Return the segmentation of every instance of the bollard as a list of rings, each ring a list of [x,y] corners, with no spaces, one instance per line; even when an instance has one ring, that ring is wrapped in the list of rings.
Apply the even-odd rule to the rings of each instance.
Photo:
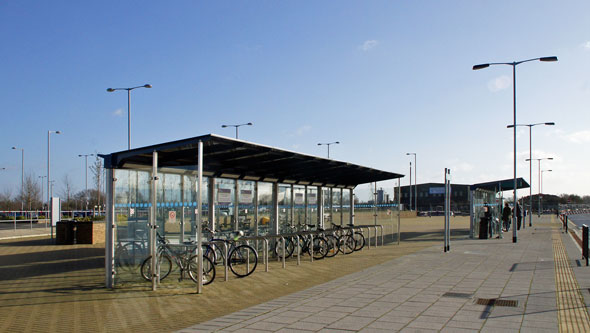
[[[582,229],[582,254],[587,266],[589,266],[589,228],[587,225],[583,224]]]
[[[566,214],[565,219],[565,231],[567,235],[568,232],[568,217]]]

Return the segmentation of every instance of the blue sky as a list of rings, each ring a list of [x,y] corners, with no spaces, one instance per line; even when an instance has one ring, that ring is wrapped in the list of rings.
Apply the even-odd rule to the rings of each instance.
[[[73,179],[77,191],[84,188],[84,161],[77,154],[114,152],[127,149],[127,97],[125,92],[106,93],[106,88],[153,84],[153,88],[132,91],[132,148],[210,133],[233,136],[233,129],[221,129],[220,124],[254,122],[254,126],[240,129],[240,139],[320,156],[326,155],[326,147],[317,147],[318,142],[341,141],[330,149],[332,158],[408,175],[410,158],[405,152],[418,152],[418,182],[442,182],[444,167],[451,168],[454,183],[473,183],[512,177],[512,132],[504,127],[512,122],[512,67],[496,66],[473,72],[473,64],[510,61],[556,55],[558,63],[530,62],[517,67],[517,123],[556,122],[557,126],[533,128],[533,158],[554,157],[554,161],[544,161],[541,168],[554,170],[544,174],[543,192],[590,194],[590,181],[588,177],[590,130],[590,2],[586,1],[369,1],[183,1],[165,2],[145,1],[57,2],[14,1],[0,3],[0,26],[2,57],[0,68],[0,106],[3,116],[0,157],[0,190],[17,191],[20,185],[20,153],[9,148],[16,145],[25,149],[25,173],[46,175],[47,129],[63,131],[63,135],[52,135],[52,178],[57,181],[57,192],[66,173]],[[518,129],[518,174],[528,178],[528,128]],[[533,192],[538,192],[536,166],[533,173]],[[382,182],[379,186],[390,189],[394,182]]]

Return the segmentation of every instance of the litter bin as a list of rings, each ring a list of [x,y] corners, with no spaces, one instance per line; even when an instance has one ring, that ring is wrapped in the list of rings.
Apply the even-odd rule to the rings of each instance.
[[[70,220],[64,220],[56,222],[56,244],[61,245],[69,245],[74,244],[75,237],[74,230],[74,221]]]
[[[481,217],[483,218],[480,218],[479,235],[479,239],[488,239],[489,219],[485,217]]]

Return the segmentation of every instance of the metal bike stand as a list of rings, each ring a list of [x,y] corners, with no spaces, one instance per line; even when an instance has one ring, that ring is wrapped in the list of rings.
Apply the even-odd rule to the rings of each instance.
[[[297,249],[297,264],[299,267],[300,263],[300,239],[298,234],[295,235],[296,239],[297,245],[296,251]]]

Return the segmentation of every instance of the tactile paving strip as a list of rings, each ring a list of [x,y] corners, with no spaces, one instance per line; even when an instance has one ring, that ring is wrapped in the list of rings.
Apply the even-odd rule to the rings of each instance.
[[[559,328],[559,332],[590,332],[590,318],[586,309],[585,304],[576,279],[570,266],[568,257],[562,242],[560,234],[557,230],[554,230],[552,237],[555,267],[556,281],[556,295],[558,308]]]

